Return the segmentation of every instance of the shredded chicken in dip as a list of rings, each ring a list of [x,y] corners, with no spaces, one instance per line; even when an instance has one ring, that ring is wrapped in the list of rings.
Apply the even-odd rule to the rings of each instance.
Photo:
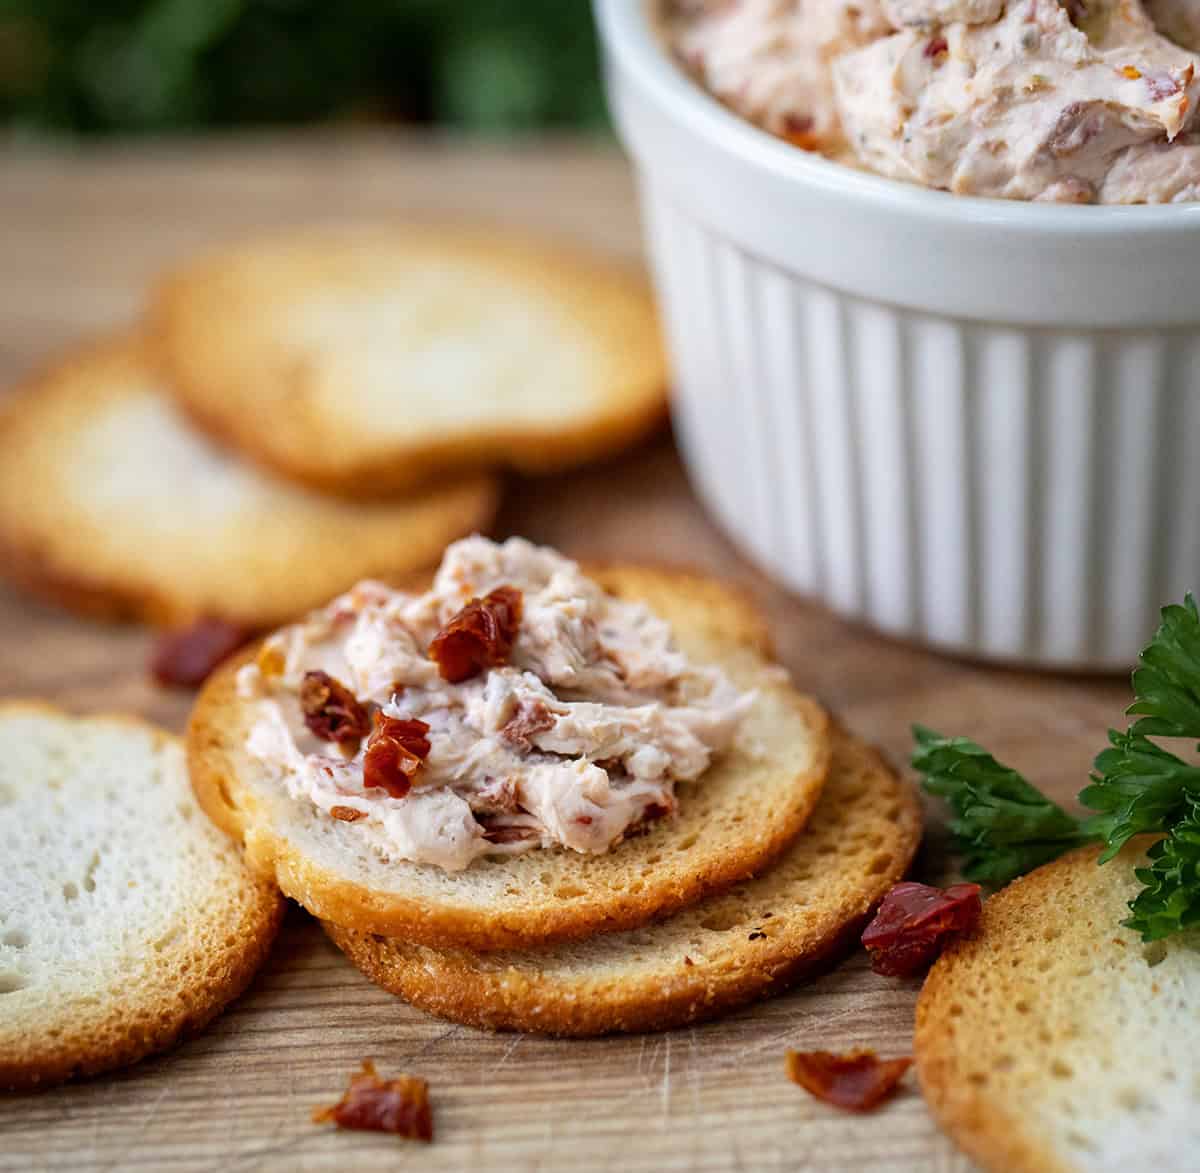
[[[675,783],[697,779],[733,741],[754,695],[739,692],[719,668],[694,665],[676,648],[670,626],[643,605],[610,597],[564,556],[516,538],[499,544],[475,536],[450,546],[429,592],[413,595],[364,581],[307,619],[273,634],[238,675],[239,694],[257,708],[246,751],[275,773],[292,796],[309,801],[331,818],[351,822],[369,820],[384,832],[392,857],[461,871],[479,856],[556,846],[602,854],[636,829],[675,810]],[[400,730],[381,758],[397,783],[384,789],[371,762],[372,747],[389,729]],[[456,630],[477,642],[447,647]],[[463,647],[493,659],[473,666]],[[399,757],[412,777],[394,770]]]
[[[1196,199],[1200,188],[1200,123],[1196,122],[1200,85],[1200,0],[674,0],[667,5],[668,35],[678,57],[710,91],[744,117],[802,146],[891,177],[960,194],[1070,203],[1163,203]]]

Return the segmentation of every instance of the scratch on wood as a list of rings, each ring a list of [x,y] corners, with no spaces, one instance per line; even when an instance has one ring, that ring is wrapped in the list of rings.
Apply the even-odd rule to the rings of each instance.
[[[516,1033],[500,1058],[492,1068],[490,1073],[493,1074],[505,1066],[525,1036]]]
[[[662,1048],[665,1035],[656,1035],[651,1039],[652,1046],[646,1058],[646,1068],[643,1074],[643,1079],[646,1090],[651,1092],[655,1091],[654,1077],[659,1061],[659,1053]]]
[[[170,1092],[172,1085],[168,1082],[164,1082],[161,1089],[152,1099],[124,1149],[132,1147],[142,1139],[157,1116],[158,1111],[163,1101]],[[128,1152],[123,1150],[120,1155],[116,1156],[111,1163],[103,1167],[106,1172],[116,1168],[124,1163]]]
[[[741,1064],[747,1059],[769,1049],[781,1049],[807,1031],[815,1021],[819,1021],[821,1031],[827,1033],[832,1025],[844,1019],[861,1015],[861,1009],[854,1007],[834,1013],[823,1013],[806,1016],[793,1027],[747,1046],[741,1047],[730,1053],[718,1057],[708,1065],[708,1070],[713,1070]]]
[[[463,1028],[459,1025],[452,1025],[427,1041],[406,1060],[423,1057],[442,1043],[462,1032]]]
[[[688,1052],[686,1066],[687,1077],[693,1111],[698,1114],[700,1110],[700,1090],[704,1077],[704,1069],[699,1060],[696,1027],[688,1027]]]
[[[220,1173],[233,1168],[251,1168],[260,1167],[264,1161],[295,1148],[311,1139],[320,1139],[321,1133],[314,1129],[310,1132],[302,1132],[285,1140],[278,1141],[274,1139],[265,1146],[236,1155],[232,1159],[227,1155],[218,1158],[209,1168],[214,1173]]]
[[[665,1047],[663,1071],[661,1083],[661,1109],[664,1120],[670,1117],[671,1069],[671,1036],[668,1032],[664,1037]]]

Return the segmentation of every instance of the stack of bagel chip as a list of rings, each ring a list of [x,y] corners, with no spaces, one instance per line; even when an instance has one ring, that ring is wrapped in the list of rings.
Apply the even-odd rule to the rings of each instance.
[[[306,798],[290,795],[245,745],[258,703],[237,688],[238,671],[258,654],[253,646],[218,670],[201,693],[188,730],[189,767],[201,805],[218,824],[243,843],[248,863],[321,920],[329,937],[368,978],[422,1009],[468,1025],[570,1036],[662,1029],[699,1021],[771,993],[829,964],[852,945],[872,908],[907,869],[920,839],[921,818],[916,797],[874,750],[832,724],[818,703],[796,691],[769,657],[762,621],[737,592],[710,580],[629,565],[593,572],[602,588],[642,604],[670,622],[678,645],[696,665],[717,665],[755,700],[736,743],[695,782],[678,785],[678,813],[595,857],[557,848],[478,860],[461,873],[389,858],[381,831],[328,818]]]
[[[260,631],[294,618],[365,577],[396,579],[435,563],[449,541],[489,527],[499,504],[503,471],[546,473],[615,454],[654,431],[665,416],[666,369],[652,299],[641,274],[579,251],[456,225],[381,224],[296,232],[232,245],[184,263],[154,286],[141,322],[54,359],[0,403],[0,574],[32,592],[83,613],[183,627],[203,618]]]

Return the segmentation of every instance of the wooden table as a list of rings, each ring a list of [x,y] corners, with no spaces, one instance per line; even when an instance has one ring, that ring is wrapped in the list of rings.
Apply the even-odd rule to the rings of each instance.
[[[916,984],[876,978],[859,956],[809,986],[711,1025],[662,1035],[581,1042],[489,1035],[434,1020],[379,991],[346,964],[304,915],[294,910],[271,959],[248,993],[206,1032],[173,1052],[114,1075],[32,1096],[0,1098],[0,1169],[282,1169],[393,1168],[959,1170],[968,1166],[936,1129],[911,1083],[882,1113],[864,1118],[843,1116],[814,1102],[783,1077],[784,1050],[869,1045],[886,1054],[908,1053]],[[629,174],[611,149],[553,142],[499,149],[387,137],[303,137],[53,153],[0,153],[0,377],[10,382],[80,337],[131,318],[155,270],[200,245],[287,223],[413,213],[463,213],[579,238],[619,253],[636,254],[639,239]],[[1061,797],[1073,794],[1126,697],[1125,683],[1032,675],[954,662],[846,625],[815,604],[787,597],[744,564],[704,516],[689,491],[669,441],[662,441],[610,466],[550,481],[513,484],[498,527],[587,556],[665,559],[704,568],[746,583],[771,615],[781,657],[802,687],[818,695],[854,729],[903,761],[913,720],[976,736]],[[150,635],[77,620],[0,589],[0,692],[49,697],[77,711],[127,708],[181,729],[191,698],[152,688],[143,669]],[[439,1140],[430,1149],[368,1134],[341,1134],[309,1124],[309,1107],[329,1100],[367,1054],[385,1071],[419,1072],[432,1083]],[[947,867],[935,825],[919,864],[921,875],[940,876]]]

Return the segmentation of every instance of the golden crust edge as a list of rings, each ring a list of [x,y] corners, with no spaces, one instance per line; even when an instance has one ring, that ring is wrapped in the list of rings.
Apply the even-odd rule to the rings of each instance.
[[[625,1002],[614,1008],[596,1004],[568,1006],[556,1001],[539,1014],[529,1008],[539,1004],[538,984],[508,978],[524,991],[520,1005],[515,1005],[512,993],[490,1002],[493,986],[472,998],[463,993],[474,976],[468,968],[458,973],[443,970],[421,979],[415,966],[406,980],[400,979],[364,937],[322,920],[322,929],[345,956],[369,981],[426,1013],[478,1029],[540,1034],[565,1038],[588,1038],[620,1033],[647,1033],[703,1023],[773,994],[825,970],[852,947],[865,916],[830,934],[813,953],[771,970],[754,970],[737,986],[718,983],[708,990],[690,982],[672,985],[657,999],[638,1004]]]

